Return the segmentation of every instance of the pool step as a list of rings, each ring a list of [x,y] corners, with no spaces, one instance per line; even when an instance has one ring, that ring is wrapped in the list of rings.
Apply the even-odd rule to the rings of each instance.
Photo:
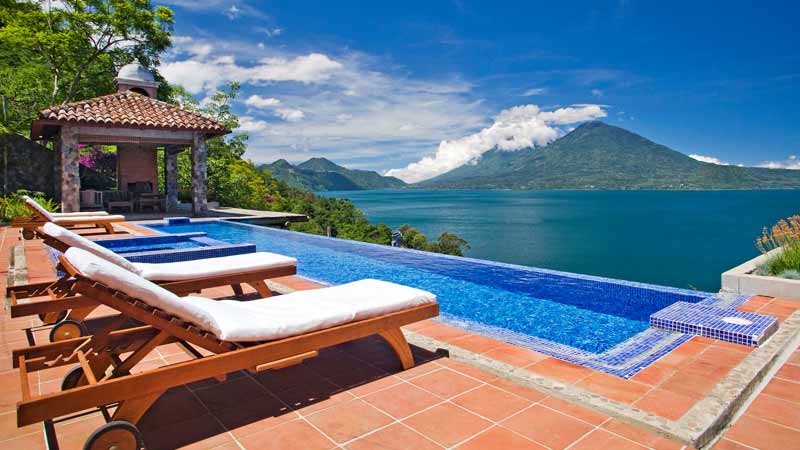
[[[778,328],[778,323],[775,318],[767,316],[739,311],[734,309],[725,309],[693,303],[679,301],[655,313],[650,316],[650,323],[652,327],[680,333],[698,335],[749,346],[758,346],[771,336]]]

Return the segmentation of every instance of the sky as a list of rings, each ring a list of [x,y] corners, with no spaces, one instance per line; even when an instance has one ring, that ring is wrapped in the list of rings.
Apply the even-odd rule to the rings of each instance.
[[[283,158],[293,163],[321,156],[348,167],[375,170],[413,181],[429,178],[474,160],[493,147],[510,151],[550,142],[587,120],[604,120],[709,163],[800,169],[800,30],[795,20],[800,14],[800,2],[726,2],[723,9],[718,2],[639,2],[632,0],[570,2],[441,0],[389,2],[346,1],[161,0],[176,12],[173,47],[162,59],[160,70],[169,82],[181,84],[201,101],[230,81],[240,82],[243,88],[233,107],[242,120],[238,131],[250,134],[247,157],[260,164]]]

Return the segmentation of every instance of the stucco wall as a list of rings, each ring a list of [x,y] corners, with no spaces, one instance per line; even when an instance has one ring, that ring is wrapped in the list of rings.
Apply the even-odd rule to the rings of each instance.
[[[144,146],[125,144],[118,145],[117,158],[118,189],[121,191],[126,191],[129,183],[146,181],[152,183],[153,189],[158,190],[158,177],[157,152],[155,146]]]

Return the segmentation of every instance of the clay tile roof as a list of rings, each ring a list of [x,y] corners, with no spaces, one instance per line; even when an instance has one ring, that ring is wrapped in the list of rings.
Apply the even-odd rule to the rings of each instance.
[[[110,126],[197,131],[203,131],[213,135],[221,135],[231,132],[224,124],[199,113],[191,111],[130,91],[126,91],[77,102],[54,106],[39,112],[39,120],[62,123],[91,124]]]

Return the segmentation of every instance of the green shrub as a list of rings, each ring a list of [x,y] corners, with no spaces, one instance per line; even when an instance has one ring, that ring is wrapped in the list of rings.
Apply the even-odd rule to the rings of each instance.
[[[794,275],[800,271],[800,215],[795,215],[777,223],[769,229],[765,227],[761,236],[757,239],[756,244],[760,251],[765,254],[779,247],[783,250],[774,254],[764,263],[757,268],[755,273],[759,275],[776,276],[795,279]]]
[[[19,217],[27,217],[31,215],[31,211],[26,206],[22,197],[23,195],[27,195],[34,199],[43,207],[49,211],[56,211],[57,207],[53,200],[45,198],[44,194],[40,192],[33,192],[25,190],[19,190],[14,193],[10,193],[4,196],[0,197],[0,219],[4,222],[9,222],[13,219]]]

